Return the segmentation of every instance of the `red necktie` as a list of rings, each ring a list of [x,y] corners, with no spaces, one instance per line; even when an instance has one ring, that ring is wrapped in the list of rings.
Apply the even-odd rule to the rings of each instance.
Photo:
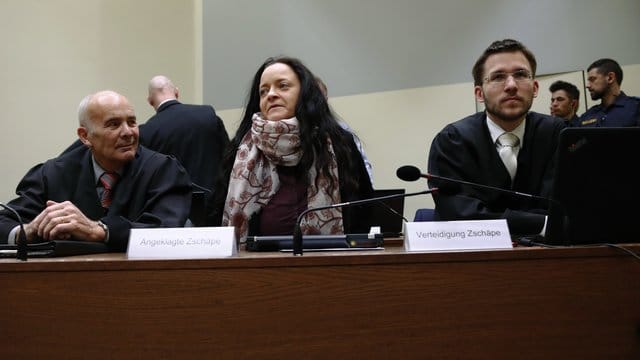
[[[113,172],[104,172],[99,179],[100,183],[103,185],[104,189],[100,201],[103,208],[108,208],[112,202],[113,190],[112,190],[116,183],[118,179],[119,175]]]

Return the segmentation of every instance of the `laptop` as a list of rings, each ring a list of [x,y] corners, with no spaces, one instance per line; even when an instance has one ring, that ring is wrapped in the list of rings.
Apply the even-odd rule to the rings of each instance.
[[[640,208],[640,176],[637,169],[638,157],[640,153],[640,128],[565,128],[560,134],[556,171],[545,240],[547,244],[568,245],[634,242],[638,241],[637,230],[638,213]]]
[[[398,198],[389,199],[373,203],[368,205],[370,217],[370,226],[379,226],[384,237],[399,237],[403,229],[404,213],[404,197],[396,197]],[[378,189],[373,192],[372,197],[380,197],[394,195],[405,194],[405,189]]]

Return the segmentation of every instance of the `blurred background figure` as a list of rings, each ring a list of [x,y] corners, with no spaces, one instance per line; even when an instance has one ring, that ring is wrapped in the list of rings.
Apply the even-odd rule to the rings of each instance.
[[[366,154],[361,140],[345,121],[337,115],[337,120],[339,125],[344,129],[348,131],[353,135],[355,143],[362,156],[364,162],[371,182],[373,185],[373,173],[372,166]],[[322,79],[316,76],[316,80],[328,102],[328,90],[326,85]]]
[[[576,126],[577,124],[578,117],[576,113],[579,106],[579,99],[580,93],[577,87],[573,84],[560,80],[559,80],[551,84],[549,88],[551,95],[550,114],[563,119],[567,126]]]
[[[640,126],[640,99],[628,96],[620,89],[623,77],[623,72],[619,64],[613,59],[604,58],[595,61],[588,67],[587,82],[587,88],[590,93],[592,100],[601,100],[601,103],[592,107],[579,117],[578,126],[599,127],[625,127]]]
[[[188,172],[192,180],[198,187],[206,189],[209,193],[213,192],[214,183],[218,172],[223,152],[229,142],[229,138],[223,122],[216,114],[212,106],[184,104],[178,101],[179,95],[179,90],[167,76],[159,75],[152,78],[149,83],[147,102],[158,112],[146,122],[140,126],[140,140],[142,144],[151,149],[169,155],[174,155],[182,164]]]

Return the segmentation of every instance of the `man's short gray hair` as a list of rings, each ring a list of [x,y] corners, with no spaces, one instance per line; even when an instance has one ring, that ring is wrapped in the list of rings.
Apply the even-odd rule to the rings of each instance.
[[[89,94],[82,99],[78,107],[78,113],[79,125],[84,127],[90,130],[91,124],[88,110],[89,104],[94,94]]]

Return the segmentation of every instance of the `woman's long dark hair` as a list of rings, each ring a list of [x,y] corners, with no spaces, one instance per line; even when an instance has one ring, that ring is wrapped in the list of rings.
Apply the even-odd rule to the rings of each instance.
[[[262,75],[265,69],[271,65],[281,63],[289,66],[298,77],[300,84],[300,91],[294,114],[299,119],[301,144],[303,154],[297,169],[301,175],[307,173],[314,163],[318,174],[323,173],[327,179],[331,179],[329,168],[331,164],[327,141],[327,136],[331,139],[336,158],[341,185],[354,192],[358,190],[358,181],[348,174],[358,173],[354,170],[358,164],[354,163],[349,144],[353,142],[352,135],[341,128],[316,80],[315,76],[300,60],[290,57],[274,57],[266,60],[260,67],[254,76],[241,122],[236,133],[224,155],[219,180],[216,187],[216,207],[224,206],[231,172],[239,145],[246,134],[251,128],[253,114],[260,112],[260,105],[259,88]],[[330,183],[329,193],[340,184]]]

